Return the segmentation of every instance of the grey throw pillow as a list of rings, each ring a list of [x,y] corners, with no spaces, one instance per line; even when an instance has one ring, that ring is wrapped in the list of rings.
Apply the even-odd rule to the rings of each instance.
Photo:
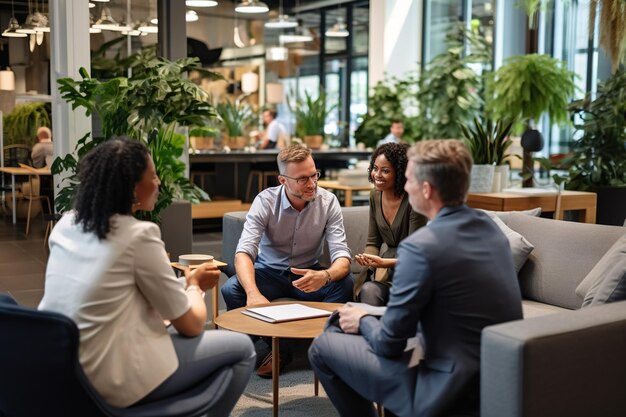
[[[486,214],[495,222],[505,235],[509,242],[516,272],[520,271],[534,247],[525,237],[511,229],[501,220],[499,216],[495,214],[496,212],[485,211]]]
[[[490,217],[496,216],[506,224],[508,224],[509,218],[512,213],[517,213],[537,217],[541,215],[542,211],[541,206],[533,209],[520,211],[492,211],[480,209],[490,215]]]
[[[584,295],[583,307],[591,305],[597,305],[626,299],[626,234],[624,234],[607,252],[593,268],[579,285],[575,291],[578,296]]]

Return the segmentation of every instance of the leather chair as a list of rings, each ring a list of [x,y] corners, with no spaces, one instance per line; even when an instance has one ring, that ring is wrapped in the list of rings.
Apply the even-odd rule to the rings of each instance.
[[[19,306],[8,294],[0,294],[0,411],[0,416],[21,417],[43,416],[54,417],[88,416],[93,417],[171,417],[178,416],[193,417],[206,415],[223,395],[232,377],[232,368],[224,367],[191,389],[172,397],[146,404],[121,409],[109,406],[94,389],[86,377],[78,360],[79,331],[74,322],[66,316],[53,312],[39,311]]]

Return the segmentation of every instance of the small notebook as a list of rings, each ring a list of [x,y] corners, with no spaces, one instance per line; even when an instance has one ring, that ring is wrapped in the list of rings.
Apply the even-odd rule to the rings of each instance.
[[[330,316],[332,312],[324,310],[310,307],[300,304],[285,304],[281,305],[263,307],[251,308],[242,310],[242,314],[271,323],[276,323],[323,317]]]

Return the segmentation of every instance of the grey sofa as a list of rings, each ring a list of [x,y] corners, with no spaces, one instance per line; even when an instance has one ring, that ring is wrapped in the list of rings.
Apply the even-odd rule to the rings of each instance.
[[[626,232],[626,228],[550,220],[512,212],[497,214],[506,225],[519,233],[536,246],[519,273],[525,319],[489,327],[483,331],[481,365],[481,417],[497,417],[626,416],[626,301],[598,307],[580,308],[582,302],[574,290],[610,247]],[[362,251],[366,244],[368,221],[368,207],[342,208],[349,246],[354,254]],[[223,220],[223,260],[233,265],[235,249],[245,220],[245,212],[226,213]],[[361,268],[354,261],[351,270],[356,274]]]

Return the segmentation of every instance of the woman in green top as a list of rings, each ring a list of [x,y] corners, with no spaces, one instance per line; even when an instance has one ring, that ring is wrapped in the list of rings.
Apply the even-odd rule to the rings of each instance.
[[[367,243],[364,253],[356,255],[355,260],[364,267],[356,280],[355,287],[355,297],[358,301],[377,306],[383,306],[387,304],[393,276],[393,269],[396,263],[396,251],[400,242],[420,227],[426,224],[426,218],[412,210],[408,200],[408,196],[404,190],[406,180],[405,173],[407,162],[407,151],[410,145],[404,144],[389,143],[380,146],[373,152],[368,170],[370,180],[376,187],[370,194],[369,226]]]

